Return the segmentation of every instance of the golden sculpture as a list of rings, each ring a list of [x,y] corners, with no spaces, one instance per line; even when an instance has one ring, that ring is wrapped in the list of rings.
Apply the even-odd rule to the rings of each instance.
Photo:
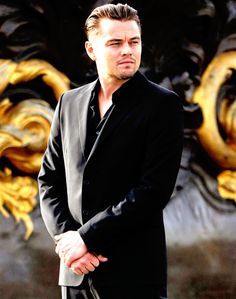
[[[36,205],[36,201],[35,197],[37,193],[37,185],[36,181],[29,177],[12,177],[12,173],[10,169],[6,168],[5,167],[4,172],[0,172],[0,211],[5,217],[9,217],[9,210],[12,214],[18,223],[21,219],[24,223],[26,228],[26,230],[24,238],[27,239],[29,238],[33,231],[33,224],[31,219],[28,213],[30,213]]]
[[[33,59],[24,61],[17,63],[10,60],[0,59],[0,95],[4,91],[9,84],[15,85],[20,82],[26,82],[34,79],[39,76],[40,76],[45,83],[52,88],[57,100],[64,91],[69,89],[69,79],[63,74],[57,70],[50,64],[48,62],[37,59]]]
[[[230,199],[236,201],[236,172],[225,170],[227,171],[223,171],[218,177],[218,188],[220,193],[223,198]]]
[[[0,103],[0,156],[8,160],[18,169],[29,174],[38,173],[40,167],[42,156],[46,147],[48,137],[53,114],[53,111],[47,102],[39,99],[29,99],[13,104],[9,99],[5,98]],[[0,211],[5,217],[9,217],[9,212],[14,216],[17,221],[22,220],[26,227],[25,239],[28,239],[33,230],[33,224],[29,214],[36,205],[37,184],[35,180],[28,176],[20,177],[21,176],[13,177],[12,172],[9,168],[5,168],[0,174]],[[4,92],[9,83],[12,85],[32,80],[40,76],[45,83],[52,88],[56,99],[65,91],[69,89],[69,79],[48,63],[44,61],[34,59],[17,63],[9,60],[0,59],[0,94]]]
[[[43,153],[46,147],[48,135],[49,135],[51,122],[53,114],[53,111],[45,101],[32,99],[26,100],[14,105],[7,98],[0,103],[0,117],[1,121],[0,128],[0,156],[8,158],[15,167],[27,173],[37,173],[39,170]]]
[[[228,170],[218,175],[218,191],[222,197],[236,200],[236,172],[233,170],[236,170],[236,101],[231,99],[223,98],[218,110],[217,103],[219,92],[222,86],[231,75],[233,69],[236,69],[236,51],[231,51],[220,54],[214,58],[207,68],[202,77],[201,84],[195,91],[193,98],[193,102],[198,104],[201,107],[203,115],[203,122],[201,126],[197,131],[199,139],[203,147],[212,159],[222,168],[227,169]],[[226,137],[222,137],[219,131],[219,127],[218,122],[224,130]],[[217,117],[217,112],[219,109],[218,118]]]

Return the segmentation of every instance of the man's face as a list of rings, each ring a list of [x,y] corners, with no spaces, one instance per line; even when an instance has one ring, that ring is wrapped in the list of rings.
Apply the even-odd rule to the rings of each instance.
[[[99,77],[105,79],[126,80],[132,77],[138,69],[140,65],[141,55],[141,39],[140,30],[138,25],[134,20],[126,21],[111,20],[105,18],[101,19],[97,33],[91,33],[89,37],[89,42],[87,42],[86,48],[89,55],[96,63]]]

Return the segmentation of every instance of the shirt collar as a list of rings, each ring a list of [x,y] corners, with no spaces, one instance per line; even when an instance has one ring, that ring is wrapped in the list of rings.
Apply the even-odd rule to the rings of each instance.
[[[126,82],[117,90],[113,93],[112,100],[113,103],[116,104],[123,101],[125,99],[136,94],[140,94],[140,87],[142,87],[144,83],[147,79],[138,71],[137,71],[132,78],[131,78]],[[94,103],[98,95],[98,94],[100,87],[100,82],[98,78],[97,80],[91,94],[90,104]]]
[[[98,94],[100,87],[100,83],[99,79],[97,79],[94,87],[91,93],[91,96],[89,104],[90,104],[90,105],[95,103],[96,99],[98,98]]]

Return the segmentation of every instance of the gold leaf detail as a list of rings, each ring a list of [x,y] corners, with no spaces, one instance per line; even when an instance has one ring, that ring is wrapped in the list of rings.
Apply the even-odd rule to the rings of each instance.
[[[225,199],[230,199],[236,201],[236,173],[235,171],[231,171],[227,170],[219,174],[217,178],[218,182],[218,190],[221,196]]]
[[[24,238],[27,239],[29,238],[33,231],[33,224],[31,219],[28,214],[34,209],[37,203],[35,197],[37,193],[37,185],[36,181],[31,178],[26,176],[24,177],[16,176],[18,177],[13,177],[10,169],[6,168],[5,167],[4,172],[0,172],[0,211],[5,217],[9,217],[9,212],[13,215],[17,222],[22,221],[24,223],[26,230]]]

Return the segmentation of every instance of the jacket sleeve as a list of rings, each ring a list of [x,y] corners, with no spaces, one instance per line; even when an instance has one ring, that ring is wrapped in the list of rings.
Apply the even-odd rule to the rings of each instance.
[[[80,234],[88,248],[93,251],[99,253],[103,253],[106,248],[124,240],[130,236],[137,230],[147,228],[155,224],[158,217],[162,220],[162,211],[170,198],[174,187],[180,163],[183,144],[183,119],[182,106],[178,97],[173,93],[166,99],[168,103],[164,105],[166,108],[158,114],[153,110],[148,129],[146,146],[139,183],[128,192],[124,199],[114,206],[110,206],[97,214],[82,226],[79,230]],[[160,123],[159,117],[161,113],[162,119]]]
[[[75,222],[70,213],[67,202],[67,198],[66,181],[62,145],[60,125],[60,120],[61,98],[56,108],[51,126],[51,130],[48,142],[48,145],[43,158],[41,168],[38,177],[39,195],[41,212],[43,219],[48,231],[52,237],[57,234],[59,234],[69,230],[76,230],[79,228],[79,224]]]

